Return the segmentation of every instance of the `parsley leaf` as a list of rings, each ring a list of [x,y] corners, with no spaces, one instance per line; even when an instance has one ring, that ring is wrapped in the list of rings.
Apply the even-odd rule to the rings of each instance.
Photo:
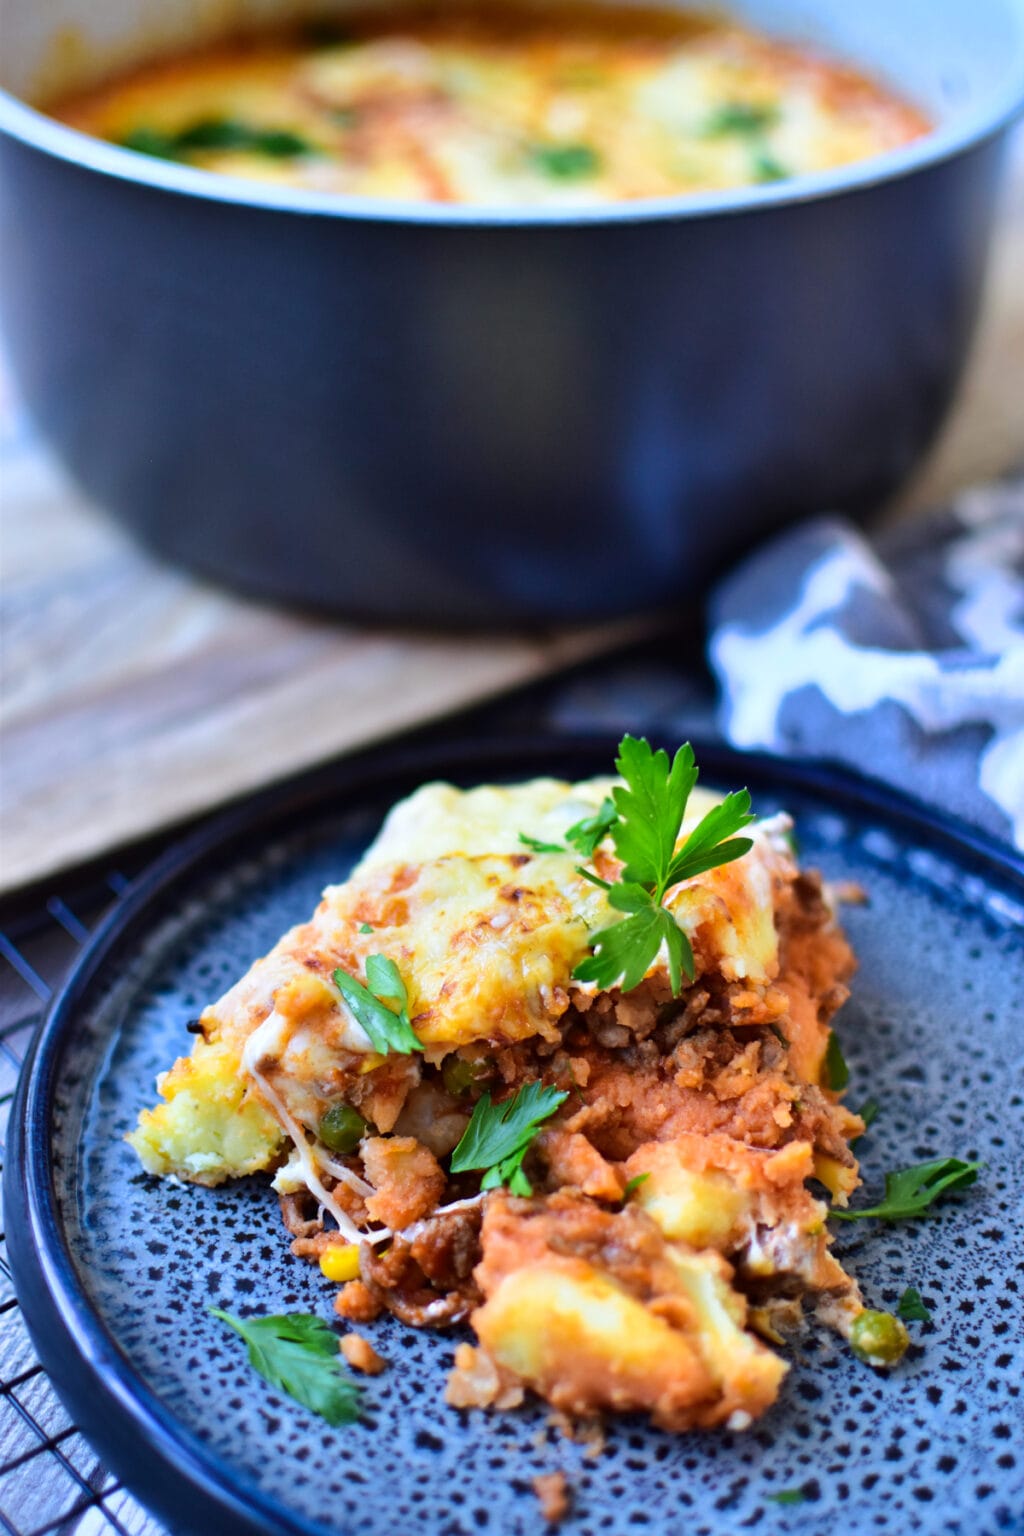
[[[870,1097],[856,1112],[863,1121],[866,1130],[872,1125],[879,1115],[881,1106],[875,1097]]]
[[[580,819],[567,829],[565,836],[568,842],[572,844],[580,854],[587,858],[592,857],[597,846],[607,835],[619,817],[614,803],[610,797],[605,797],[597,812],[590,816]]]
[[[592,147],[585,143],[573,143],[555,144],[536,143],[529,148],[528,157],[536,169],[554,179],[563,180],[573,180],[594,175],[600,168],[600,157]]]
[[[249,148],[255,131],[247,125],[234,119],[210,117],[197,120],[176,134],[177,149],[181,152],[222,150],[244,150]]]
[[[199,152],[220,151],[239,151],[265,155],[270,158],[286,159],[315,153],[314,147],[307,141],[289,130],[260,128],[229,118],[202,118],[177,132],[169,134],[146,128],[134,130],[121,140],[122,145],[138,152],[174,160]]]
[[[374,930],[371,924],[364,922],[359,927],[358,932],[362,935],[367,935],[373,932]]]
[[[750,793],[744,789],[727,795],[721,803],[713,807],[689,835],[670,865],[665,881],[665,888],[743,856],[753,845],[750,838],[732,838],[732,834],[756,819],[750,811]]]
[[[724,103],[709,118],[704,129],[705,136],[714,137],[734,134],[743,135],[759,135],[775,124],[779,113],[774,105],[738,101]]]
[[[189,153],[197,151],[238,151],[262,154],[272,158],[291,158],[312,153],[312,147],[308,142],[289,130],[260,128],[232,119],[200,119],[176,135],[178,153]]]
[[[340,969],[335,970],[333,978],[355,1018],[369,1038],[374,1049],[382,1054],[395,1053],[410,1054],[423,1048],[412,1029],[407,1011],[407,992],[397,967],[391,959],[376,953],[366,959],[366,986]],[[385,999],[399,1004],[397,1012],[386,1006]]]
[[[753,155],[753,171],[757,181],[765,183],[773,182],[788,178],[792,174],[776,157],[766,150],[760,149]]]
[[[766,1497],[769,1501],[782,1506],[788,1506],[802,1504],[806,1499],[806,1495],[800,1487],[794,1487],[767,1494]]]
[[[605,823],[623,867],[620,880],[613,885],[582,869],[586,879],[607,889],[609,904],[628,917],[591,935],[593,953],[574,968],[573,977],[608,989],[620,982],[623,992],[635,988],[666,945],[673,996],[680,993],[683,972],[692,981],[695,965],[689,939],[662,901],[669,888],[692,876],[739,858],[753,846],[750,839],[731,836],[754,819],[747,790],[733,793],[704,816],[677,851],[676,846],[689,798],[699,775],[689,742],[678,749],[671,763],[665,750],[653,751],[646,739],[625,735],[620,745],[616,766],[624,782],[613,789],[611,800],[617,819]]]
[[[687,802],[698,776],[692,749],[688,743],[677,751],[671,765],[665,750],[653,751],[646,739],[626,735],[621,742],[616,766],[625,783],[611,792],[620,819],[611,831],[617,854],[624,864],[622,880],[640,882],[654,891],[660,903]]]
[[[542,1123],[549,1118],[568,1096],[567,1092],[533,1082],[523,1086],[513,1098],[495,1105],[487,1092],[476,1103],[471,1120],[453,1153],[450,1166],[453,1173],[475,1170],[486,1170],[480,1187],[484,1190],[507,1185],[513,1194],[532,1195],[532,1187],[522,1169],[523,1159]]]
[[[553,853],[558,854],[566,852],[564,845],[542,841],[529,836],[523,833],[518,833],[518,840],[522,845],[539,854]]]
[[[144,155],[173,161],[178,158],[177,137],[146,127],[141,127],[131,131],[119,140],[115,141],[122,147]]]
[[[594,953],[578,964],[573,972],[574,979],[592,981],[602,990],[609,990],[621,981],[621,989],[627,992],[639,985],[650,966],[654,964],[664,941],[668,951],[670,977],[673,995],[679,995],[683,969],[690,980],[694,975],[694,962],[689,939],[668,910],[654,903],[652,897],[638,886],[615,886],[609,892],[609,902],[621,910],[620,903],[634,891],[639,891],[638,909],[625,919],[590,935]]]
[[[723,104],[706,121],[703,132],[705,137],[740,136],[750,143],[751,173],[757,182],[771,182],[784,179],[792,173],[776,157],[768,146],[765,135],[777,122],[778,112],[774,105],[737,101]]]
[[[916,1321],[927,1322],[931,1320],[931,1315],[924,1303],[919,1292],[916,1287],[908,1286],[904,1291],[897,1305],[896,1315],[904,1321]]]
[[[246,1341],[250,1363],[274,1388],[279,1388],[336,1427],[355,1423],[359,1416],[359,1389],[342,1365],[337,1337],[320,1318],[309,1314],[295,1313],[242,1319],[216,1308],[209,1308],[210,1312],[237,1332]]]
[[[651,1177],[649,1172],[643,1172],[630,1178],[625,1185],[623,1190],[622,1199],[623,1203],[627,1202],[638,1187]]]
[[[965,1189],[976,1182],[978,1172],[984,1165],[980,1162],[966,1162],[956,1158],[940,1158],[886,1174],[884,1199],[877,1206],[854,1210],[833,1208],[829,1214],[837,1219],[850,1220],[874,1218],[892,1221],[917,1218],[925,1214],[933,1203],[943,1196]]]
[[[823,1062],[825,1085],[831,1091],[840,1092],[848,1086],[850,1074],[836,1031],[831,1030]]]
[[[397,1002],[403,1015],[407,1008],[408,999],[406,987],[394,962],[384,955],[375,953],[367,957],[365,969],[367,981],[370,989],[377,999]]]

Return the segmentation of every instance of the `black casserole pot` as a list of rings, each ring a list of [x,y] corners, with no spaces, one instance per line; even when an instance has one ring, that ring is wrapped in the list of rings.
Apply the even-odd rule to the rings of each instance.
[[[362,201],[234,180],[132,154],[66,129],[26,105],[77,26],[76,56],[99,66],[136,57],[257,7],[211,0],[2,0],[5,94],[0,101],[3,326],[17,382],[38,427],[82,486],[158,552],[250,592],[361,616],[468,623],[582,619],[644,609],[698,595],[715,571],[783,521],[827,507],[862,515],[901,484],[934,436],[958,378],[977,309],[1003,140],[1024,93],[1024,5],[1013,0],[747,0],[733,9],[752,25],[817,44],[890,83],[933,116],[935,132],[900,151],[832,173],[733,192],[577,211],[499,211]]]

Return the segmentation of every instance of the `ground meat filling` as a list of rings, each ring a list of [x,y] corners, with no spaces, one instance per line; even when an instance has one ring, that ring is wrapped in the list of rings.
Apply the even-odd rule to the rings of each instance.
[[[482,1297],[472,1274],[481,1256],[480,1238],[481,1206],[477,1205],[465,1210],[438,1214],[420,1224],[420,1228],[412,1237],[398,1236],[383,1254],[364,1244],[360,1255],[360,1283],[378,1303],[378,1309],[386,1308],[404,1322],[414,1326],[445,1326],[464,1321]]]
[[[679,1000],[672,998],[666,978],[654,975],[629,994],[572,992],[556,1039],[535,1038],[500,1048],[481,1042],[458,1056],[472,1067],[458,1079],[442,1064],[426,1064],[401,1105],[392,1092],[386,1108],[396,1134],[363,1140],[362,1174],[375,1190],[364,1199],[325,1179],[353,1211],[393,1232],[389,1246],[361,1245],[359,1275],[338,1294],[337,1311],[352,1322],[366,1321],[386,1309],[413,1326],[443,1326],[464,1321],[484,1302],[483,1284],[491,1258],[481,1244],[482,1217],[499,1196],[476,1197],[476,1180],[447,1176],[439,1160],[454,1143],[482,1091],[502,1100],[537,1079],[564,1089],[568,1097],[529,1150],[524,1168],[536,1194],[531,1206],[517,1204],[520,1221],[555,1204],[559,1223],[546,1234],[553,1252],[586,1256],[642,1294],[645,1286],[632,1273],[654,1240],[651,1219],[622,1207],[629,1162],[638,1149],[695,1137],[718,1138],[769,1154],[798,1142],[825,1156],[855,1177],[856,1164],[847,1143],[860,1124],[821,1083],[831,1015],[844,999],[853,959],[815,877],[802,875],[787,887],[778,903],[781,963],[778,983],[758,990],[715,973],[701,975]],[[756,1225],[718,1251],[735,1267],[737,1285],[753,1299],[850,1290],[851,1283],[827,1253],[827,1238],[810,1244],[779,1220]],[[316,1261],[330,1241],[314,1199],[302,1192],[281,1197],[282,1213],[296,1253]],[[812,1209],[802,1171],[798,1180],[800,1198]],[[373,1099],[364,1086],[363,1113]]]

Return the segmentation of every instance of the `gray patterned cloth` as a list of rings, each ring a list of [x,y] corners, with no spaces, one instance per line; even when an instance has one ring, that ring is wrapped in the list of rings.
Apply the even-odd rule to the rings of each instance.
[[[800,525],[758,551],[726,578],[712,600],[709,657],[722,691],[720,727],[734,746],[837,761],[882,779],[1024,849],[1024,475],[965,493],[945,510],[898,526],[871,543],[844,520],[825,517]]]

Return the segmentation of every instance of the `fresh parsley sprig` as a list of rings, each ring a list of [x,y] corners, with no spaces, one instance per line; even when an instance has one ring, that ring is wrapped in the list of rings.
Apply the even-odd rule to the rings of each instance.
[[[754,819],[747,790],[731,793],[703,817],[678,850],[676,846],[688,801],[699,775],[689,742],[680,747],[671,763],[665,750],[653,751],[646,739],[626,735],[621,742],[616,766],[624,783],[611,790],[616,819],[607,826],[623,867],[620,880],[611,885],[583,868],[579,873],[607,890],[609,905],[627,916],[592,935],[593,954],[576,966],[573,977],[608,989],[620,982],[623,992],[637,987],[665,943],[673,995],[679,995],[683,973],[693,981],[694,961],[689,939],[663,901],[668,890],[684,880],[737,859],[753,847],[750,838],[733,836]]]
[[[983,1163],[965,1161],[955,1158],[938,1158],[885,1175],[885,1192],[883,1200],[873,1207],[854,1209],[832,1208],[828,1214],[838,1219],[849,1220],[873,1218],[891,1221],[914,1219],[925,1215],[933,1204],[944,1196],[967,1188],[975,1183]]]
[[[407,1010],[408,1002],[407,990],[395,963],[381,953],[368,956],[365,966],[367,985],[363,984],[340,969],[334,970],[333,979],[356,1019],[369,1038],[374,1049],[381,1054],[395,1053],[408,1054],[424,1049],[412,1029]],[[387,1006],[388,1002],[398,1003],[397,1011]]]
[[[360,1409],[359,1389],[339,1358],[339,1339],[320,1318],[309,1314],[293,1313],[243,1319],[216,1308],[209,1308],[212,1314],[233,1329],[246,1341],[249,1362],[274,1387],[282,1390],[319,1415],[335,1428],[358,1421]]]
[[[523,1159],[540,1127],[568,1096],[567,1092],[533,1082],[523,1086],[512,1099],[494,1105],[488,1092],[476,1102],[471,1120],[453,1153],[450,1166],[453,1174],[474,1170],[486,1170],[480,1186],[484,1190],[506,1185],[513,1194],[528,1196],[534,1191],[522,1168]]]

